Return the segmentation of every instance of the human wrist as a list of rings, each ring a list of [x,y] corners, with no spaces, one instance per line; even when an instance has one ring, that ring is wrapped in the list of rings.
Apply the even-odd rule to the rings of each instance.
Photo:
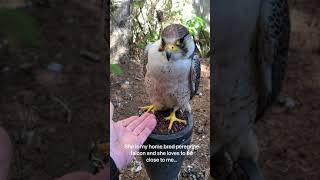
[[[121,148],[112,148],[111,146],[110,151],[110,156],[113,160],[115,164],[119,170],[123,169],[126,165],[126,163],[124,159],[124,157],[122,157],[120,151],[122,150],[118,150]],[[114,146],[117,147],[117,146],[118,145]]]

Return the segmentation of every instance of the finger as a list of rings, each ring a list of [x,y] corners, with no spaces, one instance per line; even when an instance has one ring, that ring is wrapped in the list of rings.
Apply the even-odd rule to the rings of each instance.
[[[154,129],[156,125],[156,120],[154,119],[150,119],[152,120],[149,120],[146,126],[143,130],[138,136],[138,138],[141,144],[143,144],[147,138],[152,132]]]
[[[110,143],[112,143],[116,142],[118,138],[116,130],[116,123],[115,122],[111,120],[110,123]]]
[[[120,125],[125,127],[129,125],[132,121],[140,117],[137,116],[132,116],[128,118],[117,122],[117,124],[121,124]]]
[[[145,120],[134,129],[133,134],[137,136],[147,127],[151,129],[153,129],[153,125],[156,126],[153,124],[156,124],[155,116],[152,114],[150,114]]]
[[[146,126],[148,128],[152,131],[153,131],[157,124],[157,122],[156,118],[152,113],[152,117],[148,122]]]
[[[115,122],[112,120],[110,120],[110,133],[112,133],[114,129]]]
[[[143,144],[146,140],[149,135],[151,134],[152,130],[147,127],[145,128],[144,128],[142,132],[138,135],[139,142],[140,144],[139,145]]]
[[[140,124],[151,114],[148,113],[146,113],[144,114],[138,118],[133,121],[131,121],[131,122],[127,127],[128,130],[132,131]]]
[[[114,111],[114,107],[111,101],[110,102],[110,120],[112,120]]]

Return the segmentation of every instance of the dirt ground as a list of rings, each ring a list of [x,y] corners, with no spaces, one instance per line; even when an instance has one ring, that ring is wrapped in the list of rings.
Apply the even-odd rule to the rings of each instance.
[[[45,180],[53,179],[71,171],[80,170],[90,170],[89,154],[93,141],[108,140],[105,111],[107,98],[106,89],[106,71],[104,61],[100,53],[104,45],[97,43],[97,39],[102,37],[96,37],[100,23],[100,15],[83,8],[76,3],[61,0],[44,2],[35,0],[33,5],[24,11],[36,18],[40,28],[41,39],[40,46],[32,48],[4,35],[0,36],[0,80],[1,84],[0,93],[0,125],[8,131],[14,143],[14,152],[10,180]],[[51,62],[59,63],[64,66],[61,72],[51,72],[47,67]],[[83,49],[99,57],[98,59],[82,56]]]
[[[267,180],[276,180],[286,178],[292,180],[316,180],[320,179],[320,135],[320,126],[319,122],[320,114],[320,34],[319,30],[320,26],[320,4],[317,0],[310,1],[300,0],[296,1],[292,0],[290,2],[291,16],[291,24],[292,28],[287,76],[284,83],[283,93],[292,98],[295,103],[295,107],[291,108],[282,104],[275,104],[266,112],[264,117],[257,123],[258,136],[260,147],[260,157],[259,162],[262,167]],[[209,144],[209,88],[209,77],[210,71],[207,64],[203,63],[203,69],[206,69],[202,74],[200,89],[201,95],[196,96],[192,103],[195,125],[192,143],[193,144],[202,146],[196,153],[196,155],[187,157],[184,162],[182,167],[181,174],[182,179],[202,179],[203,176],[207,177],[209,169],[208,156]],[[116,119],[121,119],[137,113],[139,106],[149,104],[144,93],[143,83],[142,68],[141,64],[138,60],[134,59],[130,61],[124,61],[121,65],[125,73],[124,77],[111,76],[111,99],[116,105]],[[123,172],[122,179],[148,179],[140,158],[136,158],[134,162]]]
[[[284,88],[283,92],[295,100],[299,104],[296,108],[290,109],[280,105],[274,105],[258,123],[258,137],[260,144],[260,162],[267,180],[278,180],[282,179],[299,180],[320,180],[320,116],[320,30],[320,2],[316,0],[308,1],[302,0],[294,1],[290,1],[291,17],[291,25],[292,29],[287,74],[284,84]]]

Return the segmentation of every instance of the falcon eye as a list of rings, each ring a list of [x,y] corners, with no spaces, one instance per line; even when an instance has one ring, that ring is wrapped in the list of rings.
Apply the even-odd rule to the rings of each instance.
[[[181,45],[183,44],[184,39],[183,38],[179,39],[177,42],[176,40],[176,45],[180,46]]]

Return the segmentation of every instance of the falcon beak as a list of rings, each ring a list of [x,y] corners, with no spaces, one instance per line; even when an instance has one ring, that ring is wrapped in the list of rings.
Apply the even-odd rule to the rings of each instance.
[[[168,61],[169,61],[171,56],[171,52],[167,51],[166,52],[166,56]]]
[[[177,51],[178,51],[178,47],[176,45],[172,44],[168,44],[166,45],[165,45],[164,49],[165,49],[167,60],[169,61],[172,54],[173,53]]]

